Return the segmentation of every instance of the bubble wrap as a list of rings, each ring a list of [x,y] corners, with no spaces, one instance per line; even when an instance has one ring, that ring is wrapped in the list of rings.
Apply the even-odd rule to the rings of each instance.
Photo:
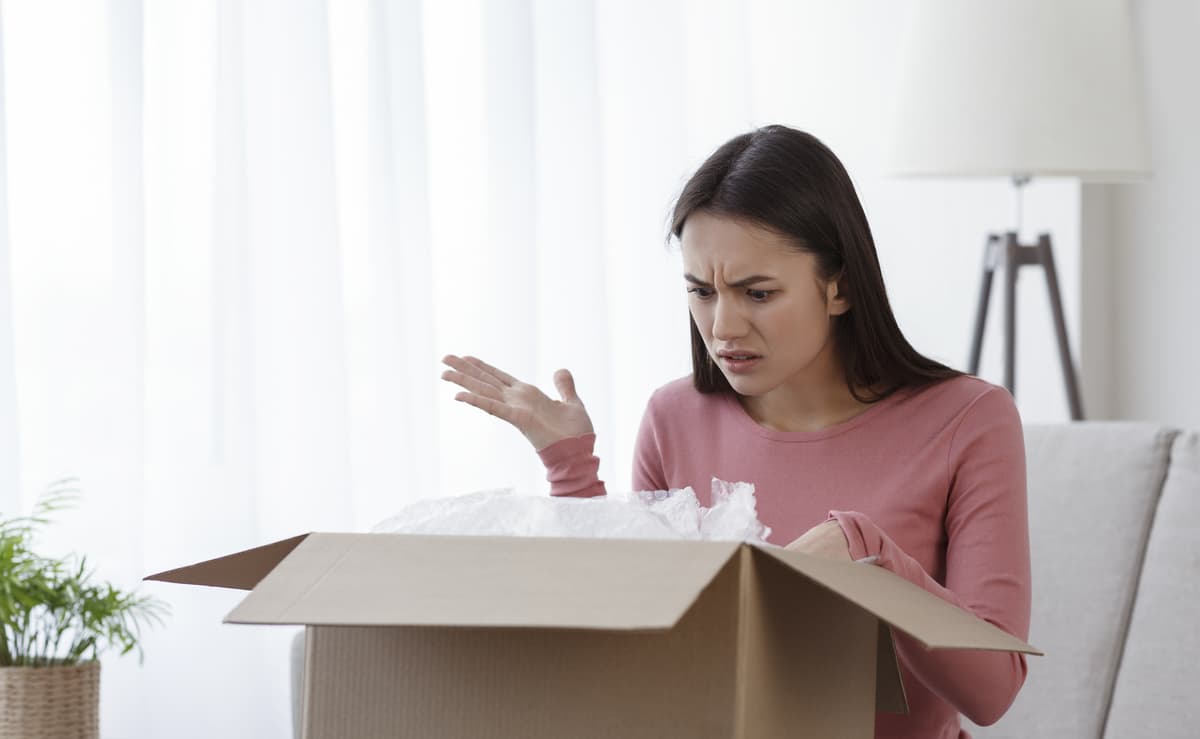
[[[377,533],[625,538],[649,539],[734,540],[764,543],[772,530],[758,521],[753,484],[743,482],[728,482],[712,478],[712,507],[701,506],[691,487],[670,490],[625,492],[592,498],[575,498],[520,495],[509,489],[486,490],[453,497],[424,500],[411,504],[371,529]]]

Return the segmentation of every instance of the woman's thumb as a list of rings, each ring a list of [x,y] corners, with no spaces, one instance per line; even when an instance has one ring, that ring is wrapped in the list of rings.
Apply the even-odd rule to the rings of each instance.
[[[554,375],[554,382],[556,387],[564,402],[567,401],[577,401],[578,399],[573,378],[568,369],[559,369]]]

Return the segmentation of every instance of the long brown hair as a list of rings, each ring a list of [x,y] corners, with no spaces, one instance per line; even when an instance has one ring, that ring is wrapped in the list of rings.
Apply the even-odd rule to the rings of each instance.
[[[671,234],[679,240],[686,220],[697,209],[719,216],[743,219],[785,237],[796,250],[814,254],[823,281],[839,276],[839,285],[851,304],[850,310],[834,318],[834,340],[851,394],[861,402],[875,402],[902,388],[922,385],[964,374],[919,354],[902,335],[889,303],[872,235],[863,209],[847,171],[831,150],[810,134],[780,125],[770,125],[735,137],[714,151],[687,182],[673,208]],[[689,311],[694,386],[701,393],[734,392],[731,386],[712,360]],[[863,387],[879,389],[868,398],[858,394]]]

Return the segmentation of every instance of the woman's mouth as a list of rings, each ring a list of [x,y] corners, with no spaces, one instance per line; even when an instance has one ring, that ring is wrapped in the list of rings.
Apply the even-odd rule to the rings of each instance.
[[[751,371],[758,364],[762,357],[757,355],[736,353],[738,354],[721,354],[720,359],[731,372],[740,373]]]

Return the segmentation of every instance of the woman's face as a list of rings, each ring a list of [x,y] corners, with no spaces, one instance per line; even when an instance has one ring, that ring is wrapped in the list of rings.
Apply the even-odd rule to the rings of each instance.
[[[832,340],[832,317],[848,310],[850,305],[838,294],[836,282],[821,280],[814,255],[797,251],[786,239],[752,223],[699,211],[689,214],[680,237],[689,309],[710,355],[734,389],[742,395],[759,396],[786,384],[825,383],[840,375]],[[758,358],[740,363],[726,357],[726,353],[748,353]]]

